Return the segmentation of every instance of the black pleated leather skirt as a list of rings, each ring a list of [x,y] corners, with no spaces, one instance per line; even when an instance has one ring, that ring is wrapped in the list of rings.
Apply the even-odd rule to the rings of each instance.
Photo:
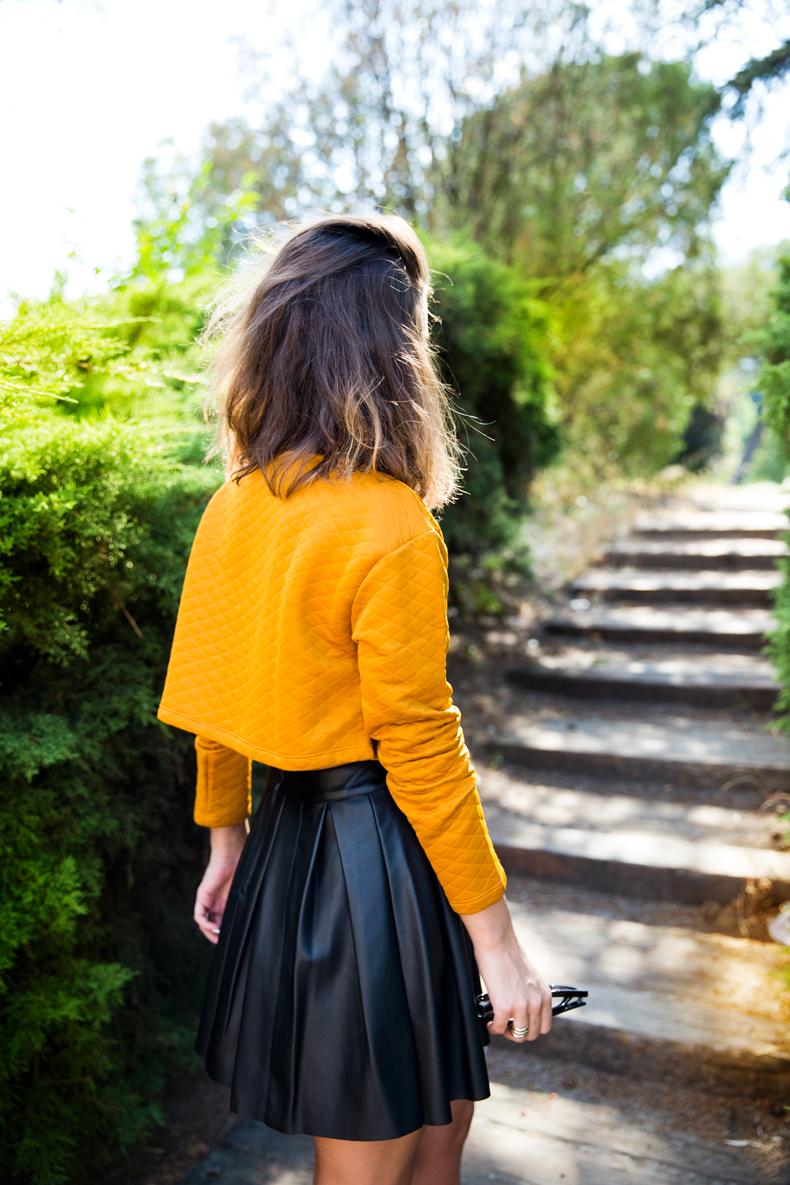
[[[388,791],[384,767],[375,759],[310,771],[285,771],[254,763],[251,829],[234,876],[210,968],[195,1046],[211,1078],[230,1087],[230,1110],[240,1117],[257,1119],[279,1131],[355,1140],[392,1139],[428,1125],[451,1123],[451,1099],[481,1100],[491,1095],[485,1053],[491,1037],[476,1015],[474,995],[482,990],[471,938],[450,904],[411,825]]]

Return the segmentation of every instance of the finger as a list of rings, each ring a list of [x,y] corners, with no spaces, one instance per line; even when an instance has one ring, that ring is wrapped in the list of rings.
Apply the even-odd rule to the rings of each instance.
[[[529,1026],[528,1010],[525,1006],[514,1010],[512,1020],[512,1028],[508,1033],[509,1038],[517,1043],[521,1043],[528,1039],[528,1032],[520,1035],[514,1030],[519,1029],[523,1029]]]
[[[495,1034],[502,1035],[507,1035],[509,1018],[512,1012],[512,1008],[495,1006],[494,1019],[488,1023],[489,1031]]]
[[[542,1012],[542,997],[540,991],[532,990],[530,992],[528,1006],[528,1017],[529,1031],[527,1036],[527,1040],[532,1041],[536,1040],[541,1034]]]
[[[202,886],[199,886],[196,894],[195,905],[195,914],[201,916],[217,927],[221,927],[224,911],[224,902],[216,894],[203,892]]]
[[[199,923],[200,930],[204,937],[208,939],[213,944],[217,944],[219,938],[220,930],[211,923]]]
[[[545,1035],[550,1032],[552,1025],[552,1012],[553,1000],[551,995],[551,991],[548,985],[544,985],[543,1001],[541,1012],[541,1022],[540,1031],[541,1035]]]
[[[213,916],[200,901],[197,901],[193,913],[193,918],[204,936],[210,941],[216,945],[221,930]]]
[[[531,999],[530,1004],[530,1039],[534,1039],[549,1032],[551,1027],[551,1018],[552,999],[550,990],[546,984],[542,984]]]

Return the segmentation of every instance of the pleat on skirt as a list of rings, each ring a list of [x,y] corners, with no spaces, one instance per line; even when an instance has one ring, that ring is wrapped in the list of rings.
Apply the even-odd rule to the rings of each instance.
[[[491,1036],[476,1014],[474,995],[482,990],[472,942],[458,914],[452,908],[412,826],[387,789],[385,768],[375,759],[309,771],[285,771],[253,762],[253,810],[249,832],[230,889],[218,941],[213,950],[195,1045],[211,1078],[230,1087],[230,1110],[240,1117],[256,1119],[279,1131],[355,1140],[392,1139],[426,1125],[451,1123],[450,1099],[483,1100],[491,1095],[485,1053]]]

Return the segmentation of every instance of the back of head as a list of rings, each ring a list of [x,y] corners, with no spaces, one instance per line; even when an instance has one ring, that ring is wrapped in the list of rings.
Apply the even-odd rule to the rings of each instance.
[[[216,447],[224,452],[229,475],[235,480],[260,467],[274,492],[286,496],[303,482],[324,474],[379,470],[406,482],[435,510],[456,496],[460,473],[459,449],[451,409],[452,391],[441,381],[430,331],[431,272],[424,247],[411,225],[397,214],[331,215],[253,235],[258,250],[214,304],[201,340],[217,345],[210,372],[209,401],[219,420]],[[297,462],[320,454],[321,463],[304,472]],[[284,469],[296,474],[285,487],[281,479]]]

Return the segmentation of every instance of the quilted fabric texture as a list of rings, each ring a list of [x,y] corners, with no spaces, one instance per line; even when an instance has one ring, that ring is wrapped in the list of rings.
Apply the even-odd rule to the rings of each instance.
[[[386,769],[388,789],[410,821],[455,911],[476,913],[504,895],[507,879],[488,832],[473,767],[445,668],[450,636],[447,614],[448,556],[440,526],[417,493],[405,484],[381,472],[315,479],[283,500],[271,493],[260,470],[226,482],[213,494],[200,520],[188,561],[158,718],[195,734],[198,775],[193,819],[203,827],[240,823],[251,810],[250,758],[283,769],[310,769],[376,757]]]

